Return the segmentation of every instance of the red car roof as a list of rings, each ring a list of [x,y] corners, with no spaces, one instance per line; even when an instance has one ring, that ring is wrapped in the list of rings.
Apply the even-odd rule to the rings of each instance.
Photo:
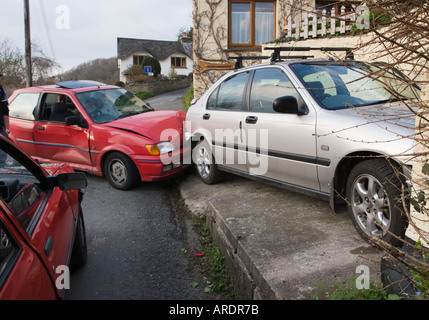
[[[76,80],[74,81],[69,81],[59,82],[53,85],[49,85],[37,86],[19,89],[19,91],[33,91],[56,90],[67,91],[80,92],[97,89],[102,89],[118,88],[120,87],[105,84],[103,83],[90,80]]]

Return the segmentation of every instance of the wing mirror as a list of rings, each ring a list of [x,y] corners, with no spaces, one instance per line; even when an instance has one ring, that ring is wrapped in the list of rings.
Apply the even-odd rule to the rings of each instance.
[[[298,101],[295,97],[291,96],[283,96],[274,100],[273,105],[273,110],[280,113],[303,115],[309,114],[308,113],[308,107],[302,102],[298,102]]]
[[[81,172],[75,172],[71,173],[63,173],[56,176],[50,178],[54,186],[58,186],[62,191],[66,191],[73,190],[82,189],[87,187],[87,180],[85,174]]]
[[[88,128],[88,125],[85,120],[82,119],[78,116],[70,116],[65,118],[65,125],[68,126],[73,125],[77,125],[80,127],[84,128]]]

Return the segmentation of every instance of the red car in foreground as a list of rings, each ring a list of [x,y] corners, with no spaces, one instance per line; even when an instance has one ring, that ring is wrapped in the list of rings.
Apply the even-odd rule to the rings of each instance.
[[[183,155],[190,151],[183,147],[182,128],[186,115],[185,111],[165,111],[155,110],[131,93],[122,88],[91,81],[66,81],[55,85],[27,88],[15,91],[9,100],[11,137],[26,153],[42,163],[59,162],[66,163],[75,169],[97,175],[104,175],[113,187],[124,190],[132,189],[141,181],[151,181],[164,178],[181,171],[187,166],[182,164]]]
[[[86,187],[87,182],[84,173],[74,172],[68,165],[39,165],[4,138],[0,136],[0,296],[0,300],[55,299],[62,299],[69,283],[68,274],[68,267],[80,267],[86,262],[87,252],[85,231],[83,215],[81,207],[82,193],[80,189]]]

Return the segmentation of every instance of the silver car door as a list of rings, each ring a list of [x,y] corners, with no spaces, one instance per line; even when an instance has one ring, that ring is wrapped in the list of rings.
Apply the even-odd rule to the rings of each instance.
[[[249,111],[245,118],[243,127],[246,135],[248,148],[247,161],[249,174],[258,175],[276,182],[285,183],[293,187],[306,188],[316,191],[320,190],[317,175],[316,144],[315,129],[316,115],[313,109],[304,115],[279,113],[273,110],[273,102],[276,98],[284,96],[294,96],[300,103],[304,103],[292,83],[282,69],[274,67],[269,67],[255,70],[252,82],[249,100]]]
[[[206,111],[203,116],[205,128],[210,132],[213,146],[213,153],[218,165],[242,171],[246,171],[245,153],[245,147],[242,140],[242,124],[240,123],[243,114],[242,107],[242,103],[249,72],[241,72],[225,79],[216,90],[212,93],[207,102]]]

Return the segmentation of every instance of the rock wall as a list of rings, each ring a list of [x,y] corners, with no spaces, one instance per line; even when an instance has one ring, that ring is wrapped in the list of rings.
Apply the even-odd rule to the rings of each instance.
[[[192,82],[192,77],[181,77],[176,79],[160,78],[159,80],[155,80],[148,82],[140,82],[126,83],[125,88],[131,92],[136,93],[140,91],[144,91],[147,92],[152,93],[156,95],[176,90],[189,87]]]

